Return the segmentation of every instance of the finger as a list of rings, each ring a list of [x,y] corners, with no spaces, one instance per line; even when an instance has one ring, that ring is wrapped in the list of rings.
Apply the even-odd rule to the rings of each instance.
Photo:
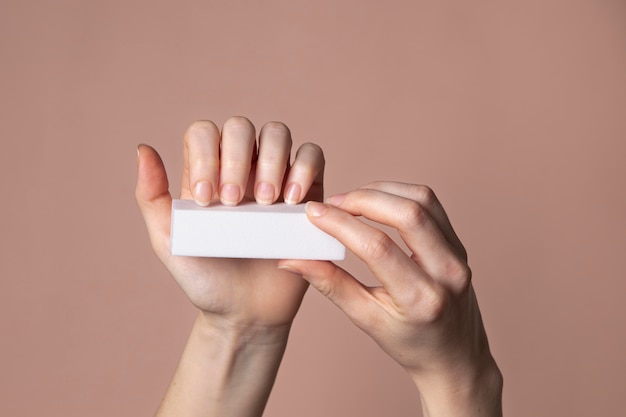
[[[424,185],[409,184],[397,182],[375,182],[361,187],[361,188],[377,190],[403,197],[413,200],[417,202],[428,211],[448,241],[458,252],[465,261],[467,261],[467,251],[455,232],[447,215],[441,203],[431,188]]]
[[[220,135],[218,127],[210,121],[196,121],[188,128],[184,136],[184,153],[183,174],[181,192],[181,197],[186,198],[192,197],[199,205],[206,206],[211,202],[218,187],[220,162],[219,157]]]
[[[156,151],[148,145],[140,145],[137,150],[138,174],[135,192],[136,200],[145,222],[152,246],[159,257],[164,258],[169,252],[169,241],[171,206],[171,197],[168,190],[169,185],[165,169],[162,160]]]
[[[272,204],[277,200],[280,194],[283,180],[291,152],[292,140],[290,132],[287,126],[279,122],[269,122],[262,127],[259,137],[259,147],[258,158],[256,162],[256,170],[254,192],[256,201],[260,204]]]
[[[337,239],[342,243],[366,264],[373,274],[389,293],[391,297],[400,304],[404,304],[408,297],[413,298],[417,297],[428,287],[432,284],[432,279],[420,269],[388,235],[377,229],[364,223],[346,211],[321,203],[309,201],[306,208],[309,220],[316,226]]]
[[[367,288],[346,271],[331,262],[323,261],[295,260],[280,260],[277,267],[300,275],[323,295],[344,311],[351,320],[363,329],[363,324],[371,324],[370,317],[375,316],[377,307],[375,299]]]
[[[252,161],[252,155],[254,150],[256,139],[254,126],[247,118],[241,117],[232,117],[226,121],[223,127],[222,132],[220,163],[220,179],[219,192],[221,202],[226,205],[236,205],[243,199],[246,189]]]
[[[324,155],[322,150],[318,145],[311,143],[304,143],[298,150],[294,161],[289,171],[285,184],[284,199],[287,204],[296,204],[309,199],[320,201],[323,197],[323,179],[325,163]]]
[[[428,211],[416,201],[406,198],[371,189],[359,189],[340,196],[330,197],[327,202],[340,208],[355,216],[363,216],[370,220],[396,228],[407,246],[413,252],[411,257],[429,275],[441,281],[455,282],[464,279],[467,268],[466,263],[447,240]]]

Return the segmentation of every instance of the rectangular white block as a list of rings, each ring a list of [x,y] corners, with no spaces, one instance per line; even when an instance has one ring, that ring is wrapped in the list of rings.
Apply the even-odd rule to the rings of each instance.
[[[231,207],[218,204],[207,207],[198,206],[193,200],[173,200],[172,206],[171,239],[171,251],[173,255],[188,256],[236,258],[293,259],[342,260],[345,256],[345,248],[341,243],[312,224],[305,215],[305,204],[293,205],[279,203],[265,206],[250,202]]]

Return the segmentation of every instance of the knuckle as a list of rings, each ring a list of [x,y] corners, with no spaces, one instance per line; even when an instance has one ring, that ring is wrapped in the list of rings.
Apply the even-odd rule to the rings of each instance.
[[[468,264],[459,260],[455,260],[450,262],[446,266],[446,276],[453,282],[460,287],[461,290],[469,285],[471,281],[472,275],[471,269]]]
[[[223,159],[220,164],[220,169],[222,172],[227,171],[248,171],[250,167],[250,162],[240,157],[236,156],[233,156],[228,158]]]
[[[386,182],[382,181],[374,181],[369,183],[368,183],[360,187],[362,189],[372,189],[377,190],[383,188]]]
[[[380,231],[376,231],[370,238],[365,240],[363,249],[366,256],[374,261],[382,259],[389,255],[391,253],[394,243],[392,239],[387,235]]]
[[[268,133],[271,135],[282,136],[287,136],[290,140],[291,134],[289,129],[284,123],[277,121],[271,121],[264,124],[262,128],[262,132]]]
[[[226,120],[224,124],[224,129],[250,129],[250,128],[254,129],[254,125],[252,123],[248,118],[241,116],[233,116]]]
[[[185,144],[188,144],[191,139],[198,138],[206,138],[210,136],[213,132],[219,132],[219,130],[215,124],[211,121],[207,120],[197,120],[190,124],[187,129],[184,138]]]
[[[449,298],[445,292],[441,289],[437,289],[433,288],[432,290],[425,293],[420,303],[419,316],[421,321],[428,324],[433,324],[439,322],[445,316],[447,309],[448,311]]]
[[[416,321],[418,316],[417,312],[418,308],[423,297],[421,292],[415,289],[404,291],[395,303],[395,307],[402,317],[406,317],[411,321]]]
[[[324,296],[328,298],[332,298],[333,294],[333,286],[329,280],[326,279],[316,282],[315,288]]]
[[[297,150],[300,152],[305,152],[322,154],[325,152],[323,152],[321,147],[315,143],[311,142],[306,142],[301,145],[300,144],[300,149]]]
[[[426,223],[429,218],[428,214],[424,208],[417,202],[410,200],[411,201],[406,201],[399,211],[400,219],[402,223],[406,226],[410,228],[415,228],[420,227]]]
[[[309,154],[316,156],[321,156],[323,159],[323,152],[322,148],[318,145],[314,143],[310,142],[305,142],[307,143],[302,144],[298,150],[298,153]]]
[[[276,163],[286,163],[290,153],[292,145],[292,140],[290,132],[287,126],[280,122],[267,122],[262,128],[259,138],[259,145],[258,158],[261,163],[275,164]]]
[[[300,146],[297,151],[295,160],[292,167],[301,175],[314,176],[323,171],[325,166],[325,160],[322,148],[314,143],[308,142]]]
[[[424,206],[429,207],[433,206],[438,200],[435,193],[431,187],[424,185],[414,185],[413,188],[412,193],[414,196],[415,200]]]
[[[269,171],[273,171],[278,168],[282,168],[284,172],[284,162],[282,158],[279,158],[279,156],[274,154],[267,155],[263,155],[259,157],[256,163],[257,170],[264,172]]]
[[[315,277],[309,276],[308,278],[311,284],[324,296],[331,300],[335,300],[337,294],[336,283],[340,281],[340,269],[334,266],[328,266],[328,269],[324,267],[324,272],[321,274],[314,276]]]

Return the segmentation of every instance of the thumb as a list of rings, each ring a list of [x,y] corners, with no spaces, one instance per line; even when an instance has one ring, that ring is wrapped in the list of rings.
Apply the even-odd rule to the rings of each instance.
[[[168,190],[169,185],[164,165],[158,153],[152,147],[142,144],[137,149],[138,154],[137,159],[138,169],[137,182],[135,192],[135,197],[147,228],[152,246],[159,257],[163,258],[169,251],[169,242],[171,207],[172,199]]]
[[[362,324],[367,323],[373,308],[376,306],[376,301],[368,288],[343,269],[331,262],[327,261],[295,260],[282,260],[278,262],[278,268],[300,275],[316,289],[336,305],[358,326],[362,328]]]

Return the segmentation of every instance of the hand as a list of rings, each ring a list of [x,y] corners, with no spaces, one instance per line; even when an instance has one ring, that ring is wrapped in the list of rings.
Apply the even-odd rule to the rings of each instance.
[[[345,194],[331,197],[325,203],[307,203],[307,213],[312,223],[339,240],[367,265],[381,286],[367,287],[347,272],[330,262],[293,260],[280,261],[280,267],[301,275],[345,312],[352,321],[369,335],[410,374],[420,390],[426,415],[497,415],[500,374],[490,353],[478,306],[471,283],[471,271],[467,264],[466,251],[453,230],[443,208],[432,191],[424,186],[387,182],[379,182]],[[359,220],[356,215],[397,229],[401,238],[412,253],[408,255],[385,233]],[[489,408],[491,414],[471,413],[482,407],[482,412]]]
[[[277,260],[199,258],[172,256],[170,252],[170,233],[171,197],[168,190],[168,181],[164,166],[157,152],[146,144],[138,147],[138,177],[136,191],[136,199],[145,221],[154,250],[194,305],[205,314],[233,326],[271,328],[291,325],[308,285],[307,282],[277,268]],[[256,199],[259,204],[270,204],[284,199],[287,203],[297,203],[313,199],[322,200],[324,159],[321,149],[316,145],[308,143],[300,146],[292,165],[290,159],[292,141],[289,129],[283,123],[273,122],[265,124],[260,132],[258,146],[254,126],[247,118],[235,117],[226,121],[221,132],[211,121],[194,122],[184,134],[184,162],[181,191],[181,199],[195,199],[198,204],[207,205],[218,198],[225,204],[235,205],[247,198]]]

